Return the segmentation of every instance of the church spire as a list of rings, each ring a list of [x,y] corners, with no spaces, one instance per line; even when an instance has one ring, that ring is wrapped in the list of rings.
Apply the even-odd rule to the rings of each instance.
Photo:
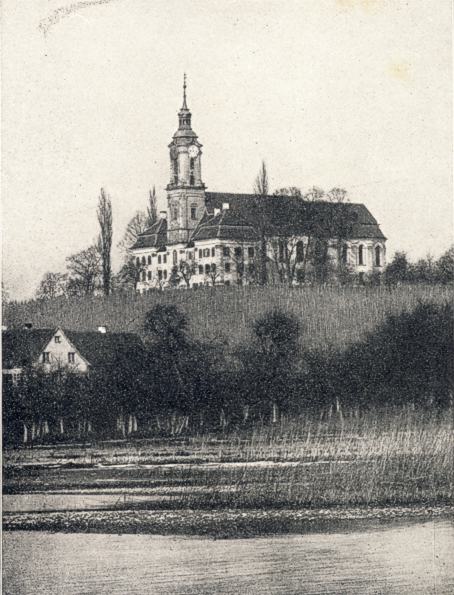
[[[184,73],[183,93],[183,104],[181,109],[183,110],[187,110],[186,95],[186,90],[187,86],[186,79],[186,73]]]

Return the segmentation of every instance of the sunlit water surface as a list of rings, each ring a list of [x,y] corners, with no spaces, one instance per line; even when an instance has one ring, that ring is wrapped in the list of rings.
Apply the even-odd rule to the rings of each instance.
[[[37,532],[4,532],[3,537],[3,592],[7,594],[187,594],[325,594],[454,594],[454,523],[444,520],[430,522],[380,526],[373,524],[370,529],[341,533],[328,533],[230,540],[220,540],[142,535],[71,534]]]

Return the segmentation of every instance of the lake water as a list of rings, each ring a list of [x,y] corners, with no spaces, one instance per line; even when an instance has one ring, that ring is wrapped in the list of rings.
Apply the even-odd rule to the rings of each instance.
[[[203,594],[254,594],[336,594],[454,594],[454,523],[444,519],[430,522],[380,526],[373,524],[369,529],[342,533],[329,533],[230,540],[164,537],[149,535],[57,534],[42,532],[4,532],[3,537],[3,592],[7,594],[49,594],[62,595],[83,594]]]

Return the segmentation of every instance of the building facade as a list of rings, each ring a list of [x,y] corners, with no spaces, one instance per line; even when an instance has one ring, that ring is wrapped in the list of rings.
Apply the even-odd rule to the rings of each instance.
[[[132,250],[139,273],[138,292],[167,288],[195,288],[205,285],[253,284],[257,279],[260,252],[265,245],[268,278],[295,284],[304,282],[310,277],[318,253],[323,253],[324,266],[334,270],[343,270],[360,278],[383,271],[386,255],[386,239],[375,219],[364,205],[359,203],[330,203],[326,201],[308,202],[293,196],[262,196],[216,192],[207,192],[202,177],[202,145],[192,128],[191,113],[187,107],[186,80],[183,87],[183,104],[178,114],[179,125],[169,145],[170,173],[167,188],[167,211],[161,211],[159,221],[139,235]],[[345,225],[336,225],[335,221],[345,221]],[[332,232],[342,227],[342,233]]]

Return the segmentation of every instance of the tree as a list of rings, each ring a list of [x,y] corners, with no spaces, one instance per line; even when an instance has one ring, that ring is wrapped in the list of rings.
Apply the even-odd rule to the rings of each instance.
[[[104,294],[109,296],[111,289],[111,279],[112,275],[111,262],[112,237],[113,233],[112,224],[112,209],[111,200],[102,187],[98,202],[97,216],[100,227],[100,232],[98,242],[98,249],[101,257],[102,277],[102,283]]]
[[[43,277],[38,287],[36,294],[38,299],[52,299],[61,296],[65,294],[68,279],[67,274],[47,272]]]
[[[190,280],[196,272],[196,266],[194,262],[190,262],[186,260],[180,260],[178,267],[178,271],[181,278],[185,283],[188,289],[190,286]]]
[[[130,256],[125,262],[115,277],[115,283],[118,288],[125,290],[136,290],[138,282],[140,281],[140,277],[145,268],[141,261],[137,262],[136,258]]]
[[[437,280],[443,284],[454,283],[454,246],[451,246],[438,260],[436,264],[436,268]]]
[[[220,278],[220,274],[218,269],[215,263],[211,263],[209,270],[206,271],[206,277],[208,278],[211,283],[213,287],[215,287],[217,280]]]
[[[138,236],[142,233],[149,227],[148,223],[149,219],[146,213],[142,211],[137,211],[127,225],[122,240],[118,243],[118,247],[124,252],[126,261],[131,257],[131,248],[136,243]]]
[[[396,252],[393,259],[387,266],[385,270],[385,280],[386,284],[390,285],[394,285],[400,283],[408,281],[410,279],[411,267],[405,252]]]
[[[158,217],[157,214],[157,197],[155,187],[154,185],[153,188],[149,193],[149,202],[147,207],[146,220],[146,227],[150,227],[156,222]]]
[[[267,284],[267,252],[266,229],[266,218],[265,207],[269,189],[267,169],[264,161],[262,161],[261,167],[255,181],[254,188],[254,197],[253,202],[254,210],[255,226],[259,235],[259,273],[258,278],[261,285]]]
[[[278,310],[271,310],[256,320],[253,325],[254,340],[252,345],[239,350],[239,359],[242,363],[245,375],[242,384],[246,393],[246,399],[251,405],[265,403],[272,412],[272,421],[277,421],[278,408],[292,401],[297,387],[296,381],[297,377],[296,370],[300,325],[294,316]]]
[[[86,295],[94,293],[101,273],[100,260],[100,255],[97,246],[92,245],[88,248],[66,258],[69,275],[67,290],[71,295]]]

